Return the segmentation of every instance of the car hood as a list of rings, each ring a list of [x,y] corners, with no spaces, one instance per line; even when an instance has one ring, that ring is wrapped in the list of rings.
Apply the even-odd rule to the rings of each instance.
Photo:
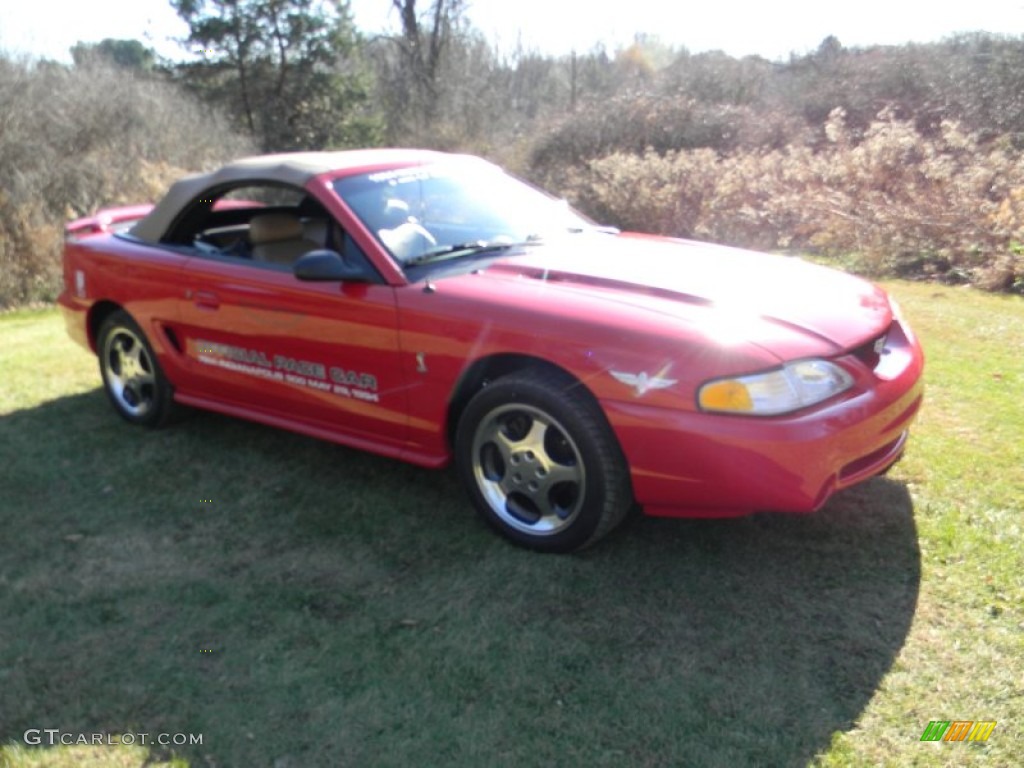
[[[821,352],[848,350],[883,332],[892,321],[892,311],[885,291],[862,279],[792,257],[765,254],[692,241],[647,236],[594,234],[573,236],[529,248],[515,256],[500,259],[484,272],[497,279],[512,277],[543,281],[547,293],[555,286],[688,321],[730,330],[754,343],[765,336],[778,340],[794,334],[814,343]],[[766,321],[773,330],[766,334]]]

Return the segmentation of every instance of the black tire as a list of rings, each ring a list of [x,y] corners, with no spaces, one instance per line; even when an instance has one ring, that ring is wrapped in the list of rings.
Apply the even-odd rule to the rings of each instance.
[[[115,411],[123,418],[132,424],[154,428],[163,426],[179,414],[179,408],[173,401],[173,389],[159,365],[150,343],[135,321],[126,312],[119,310],[108,316],[101,325],[97,343],[100,370],[105,391]]]
[[[455,458],[459,474],[478,512],[489,525],[512,541],[532,549],[549,552],[570,552],[586,547],[610,532],[634,506],[627,464],[617,440],[597,402],[577,381],[555,370],[529,369],[502,376],[481,389],[468,403],[458,423],[455,444]]]

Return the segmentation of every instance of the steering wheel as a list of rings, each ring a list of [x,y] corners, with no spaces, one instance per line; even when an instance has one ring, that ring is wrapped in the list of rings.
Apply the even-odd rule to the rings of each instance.
[[[378,231],[380,238],[397,259],[403,262],[421,254],[437,245],[437,239],[413,217],[392,229],[382,229]]]

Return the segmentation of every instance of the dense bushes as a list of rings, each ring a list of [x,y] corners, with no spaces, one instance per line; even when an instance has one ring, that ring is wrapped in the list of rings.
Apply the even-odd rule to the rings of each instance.
[[[249,145],[226,132],[223,120],[170,85],[97,63],[71,68],[52,63],[25,63],[0,57],[0,183],[0,308],[30,301],[53,299],[58,289],[62,227],[67,219],[91,213],[103,205],[151,201],[185,168],[194,170],[212,166],[224,158],[252,151]]]
[[[936,44],[846,49],[834,38],[827,38],[816,52],[781,62],[680,51],[659,67],[636,65],[666,58],[666,51],[642,39],[608,63],[614,76],[603,85],[583,91],[576,108],[542,119],[519,171],[543,185],[567,195],[596,218],[625,227],[699,237],[750,247],[807,250],[841,258],[845,264],[874,275],[923,276],[1024,293],[1024,217],[1024,39],[979,34],[958,36]]]
[[[843,110],[835,110],[826,124],[827,143],[820,148],[794,143],[780,149],[738,149],[721,154],[709,149],[637,153],[615,152],[594,160],[568,177],[567,191],[580,206],[602,220],[630,229],[650,230],[766,249],[795,249],[842,257],[860,270],[873,274],[925,275],[956,282],[972,282],[991,289],[1024,292],[1024,164],[1006,140],[985,143],[953,122],[944,121],[935,135],[925,135],[910,121],[896,119],[890,110],[883,111],[861,136],[849,131]]]
[[[562,166],[575,166],[584,161],[613,152],[643,153],[647,148],[660,153],[676,150],[703,148],[727,151],[742,147],[780,147],[800,136],[803,124],[782,114],[764,114],[744,105],[702,103],[684,94],[663,96],[643,92],[618,94],[606,100],[594,101],[560,120],[535,143],[531,160],[535,167],[552,169]]]
[[[521,49],[503,54],[465,22],[461,0],[418,5],[410,0],[399,5],[426,15],[404,18],[402,34],[367,41],[354,33],[341,48],[324,36],[312,69],[364,84],[364,61],[374,68],[373,97],[328,88],[312,99],[276,78],[262,79],[281,93],[272,98],[260,87],[240,95],[222,58],[184,64],[156,61],[125,40],[78,46],[75,66],[0,60],[0,306],[53,297],[56,288],[62,223],[104,205],[153,199],[182,169],[199,170],[255,149],[232,134],[216,109],[223,106],[269,151],[388,138],[388,142],[485,154],[555,192],[566,195],[597,218],[624,226],[766,249],[808,250],[835,257],[864,272],[971,282],[995,290],[1024,291],[1024,38],[966,34],[936,44],[847,49],[830,37],[813,53],[773,62],[755,56],[737,60],[720,52],[691,54],[642,36],[626,49],[549,57]],[[277,45],[279,73],[302,73]],[[283,123],[280,98],[286,91],[295,109]],[[174,82],[205,96],[205,106],[185,95]],[[258,5],[245,6],[262,14],[282,11]],[[306,131],[312,118],[329,131]],[[275,131],[255,130],[277,119]]]

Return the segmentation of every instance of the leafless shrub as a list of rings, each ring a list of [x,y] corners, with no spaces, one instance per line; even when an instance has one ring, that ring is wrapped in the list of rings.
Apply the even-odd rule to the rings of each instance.
[[[850,136],[842,110],[835,110],[827,121],[827,144],[818,150],[798,143],[772,150],[740,149],[721,154],[706,149],[643,153],[615,152],[593,161],[567,177],[566,189],[571,198],[596,217],[621,226],[761,248],[807,250],[842,258],[860,270],[873,275],[928,276],[950,281],[971,282],[991,289],[1024,291],[1024,161],[1007,140],[984,142],[952,121],[944,121],[937,135],[924,135],[909,121],[896,119],[890,111],[883,111],[860,137]]]
[[[252,152],[251,146],[231,135],[220,118],[167,83],[96,63],[74,69],[50,62],[33,63],[0,57],[0,102],[5,105],[0,118],[0,307],[54,297],[58,286],[62,227],[67,219],[90,213],[103,206],[153,200],[184,169],[197,170],[211,167],[228,157]]]

